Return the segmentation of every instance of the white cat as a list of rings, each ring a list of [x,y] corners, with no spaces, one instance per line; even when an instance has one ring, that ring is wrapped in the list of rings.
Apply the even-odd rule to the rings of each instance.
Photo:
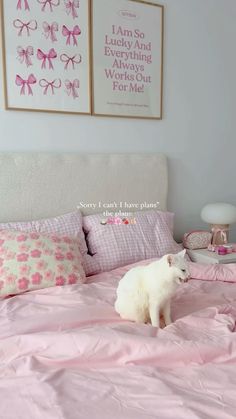
[[[115,304],[115,310],[119,313],[122,318],[140,323],[148,323],[151,319],[151,324],[158,328],[160,324],[160,315],[162,312],[166,326],[172,323],[170,309],[170,304],[171,298],[179,285],[188,280],[189,276],[189,272],[187,264],[184,258],[186,250],[184,250],[174,255],[171,254],[163,256],[159,261],[156,261],[146,266],[135,267],[128,271],[120,281],[117,290],[117,298]]]

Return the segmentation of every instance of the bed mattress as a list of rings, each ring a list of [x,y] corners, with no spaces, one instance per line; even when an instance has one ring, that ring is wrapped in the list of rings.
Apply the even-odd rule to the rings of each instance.
[[[194,419],[198,418],[231,419],[236,416],[236,337],[235,330],[236,308],[236,284],[220,281],[191,280],[179,289],[172,301],[172,312],[174,323],[163,329],[155,329],[151,325],[137,324],[121,319],[114,309],[118,281],[131,266],[90,277],[87,284],[52,288],[30,292],[0,301],[0,419],[7,419],[115,419],[145,419],[149,418],[168,419]]]

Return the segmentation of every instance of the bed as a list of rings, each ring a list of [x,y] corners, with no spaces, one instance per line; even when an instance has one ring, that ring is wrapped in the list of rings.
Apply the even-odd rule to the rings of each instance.
[[[236,303],[235,267],[207,267],[193,264],[192,269],[192,279],[177,291],[172,304],[173,324],[163,329],[156,329],[149,325],[136,324],[121,319],[114,310],[117,282],[131,266],[125,266],[89,277],[86,283],[37,290],[0,300],[0,419],[111,419],[145,419],[150,418],[169,419],[230,419],[235,418],[236,406],[235,390],[236,386],[236,337],[235,333]],[[118,155],[44,154],[0,154],[0,221],[25,220],[56,215],[72,210],[82,203],[111,202],[158,202],[161,210],[166,209],[168,179],[166,158],[163,154],[142,155],[134,154]],[[87,215],[93,209],[89,206],[82,209]],[[140,262],[146,264],[148,260]]]

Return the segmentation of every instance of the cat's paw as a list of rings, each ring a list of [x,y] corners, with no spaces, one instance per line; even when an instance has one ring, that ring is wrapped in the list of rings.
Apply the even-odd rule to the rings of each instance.
[[[163,317],[161,317],[160,322],[160,328],[164,329],[166,326],[165,322]]]
[[[165,327],[166,327],[172,324],[172,323],[171,319],[166,320],[164,321]]]

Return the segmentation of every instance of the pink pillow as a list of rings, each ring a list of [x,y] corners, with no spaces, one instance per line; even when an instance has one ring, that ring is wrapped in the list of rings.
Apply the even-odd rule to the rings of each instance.
[[[82,266],[82,257],[79,251],[77,240],[66,236],[58,236],[54,235],[48,236],[34,232],[28,233],[18,231],[2,230],[0,233],[0,296],[4,297],[32,290],[59,285],[65,285],[85,282],[85,273]]]
[[[89,259],[85,258],[85,270],[87,275],[91,275],[97,273],[110,270],[142,260],[160,257],[167,253],[177,253],[183,248],[174,241],[171,230],[173,227],[173,215],[170,213],[166,213],[158,211],[147,211],[145,212],[139,212],[135,214],[136,224],[120,225],[102,225],[101,222],[105,218],[101,215],[93,215],[83,217],[83,227],[86,234],[86,238],[89,252],[93,257]]]
[[[82,227],[82,215],[80,211],[75,211],[70,213],[46,219],[41,219],[33,221],[0,223],[0,230],[16,230],[26,232],[34,232],[50,234],[63,235],[70,237],[76,237],[79,241],[79,246],[82,256],[87,254],[88,251]]]

